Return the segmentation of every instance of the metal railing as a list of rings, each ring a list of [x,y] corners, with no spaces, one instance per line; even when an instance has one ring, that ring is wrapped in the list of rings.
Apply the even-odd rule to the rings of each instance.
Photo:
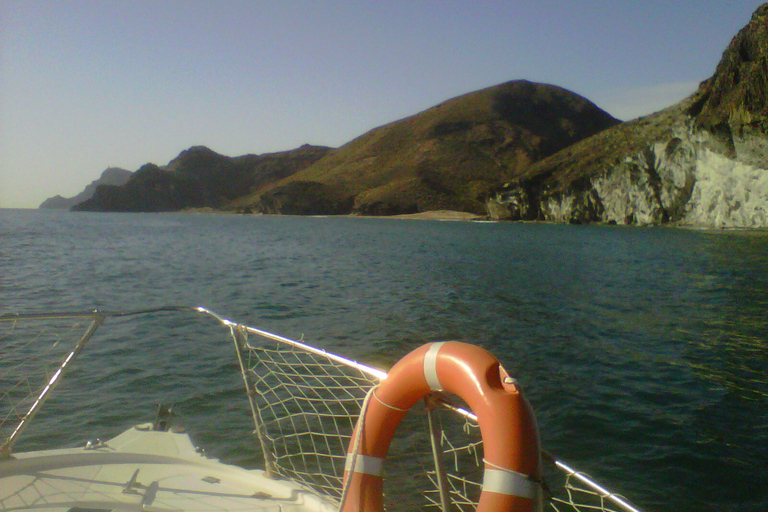
[[[254,423],[254,430],[268,476],[289,478],[336,500],[342,496],[345,455],[367,391],[387,376],[386,372],[312,346],[229,320],[205,308],[165,307],[122,313],[98,312],[0,316],[0,458],[11,456],[12,448],[99,327],[109,318],[147,315],[162,312],[195,312],[212,318],[227,329],[234,344]],[[406,445],[405,469],[394,468],[388,472],[396,484],[390,494],[396,497],[406,487],[419,483],[420,503],[414,503],[415,510],[474,510],[482,488],[482,444],[475,414],[440,395],[433,395],[427,399],[421,416],[417,411],[407,427],[413,447],[427,446],[415,467],[413,451]],[[612,512],[640,512],[629,501],[550,455],[542,455],[555,477],[549,484],[548,507],[556,511],[602,510]],[[414,433],[419,424],[425,427],[422,432]],[[396,455],[390,463],[399,464]]]

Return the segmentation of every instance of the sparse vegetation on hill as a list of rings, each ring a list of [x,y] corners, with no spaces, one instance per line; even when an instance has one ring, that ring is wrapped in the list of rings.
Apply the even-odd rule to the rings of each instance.
[[[695,118],[699,127],[713,131],[736,128],[751,128],[764,134],[768,132],[768,40],[765,36],[768,32],[768,4],[764,4],[756,10],[750,21],[734,38],[726,50],[713,76],[702,84],[688,113]]]
[[[499,219],[652,224],[672,222],[710,226],[768,226],[768,74],[768,6],[758,8],[748,25],[732,40],[714,74],[689,99],[653,114],[623,124],[583,97],[556,86],[517,80],[459,96],[412,116],[369,131],[337,149],[307,146],[280,153],[227,158],[201,146],[188,149],[163,168],[147,163],[123,186],[99,186],[92,198],[77,205],[74,209],[104,211],[171,211],[192,208],[208,208],[246,213],[403,215],[436,210],[452,210]]]
[[[204,208],[225,209],[236,199],[248,194],[259,186],[287,177],[324,156],[330,148],[306,145],[291,151],[261,155],[248,155],[232,158],[221,155],[203,146],[197,146],[184,151],[164,168],[151,164],[144,165],[122,186],[99,186],[92,198],[77,205],[72,209],[84,211],[119,211],[142,212],[177,211],[190,208]]]
[[[457,97],[411,117],[374,129],[332,152],[316,163],[282,181],[268,185],[239,203],[248,203],[257,210],[269,209],[260,199],[280,188],[286,208],[292,200],[302,203],[306,199],[288,187],[292,181],[315,182],[331,186],[351,199],[350,212],[372,215],[390,215],[442,209],[449,209],[485,214],[484,198],[490,188],[523,172],[532,163],[587,136],[598,132],[619,122],[584,98],[558,87],[522,81],[514,81]]]
[[[657,113],[618,125],[583,140],[532,165],[517,179],[509,181],[490,194],[486,205],[492,217],[499,219],[544,220],[558,222],[607,222],[621,224],[659,224],[672,222],[681,224],[726,227],[768,227],[768,136],[768,8],[767,4],[758,8],[748,25],[736,35],[724,53],[713,77],[703,82],[696,93],[679,103]]]

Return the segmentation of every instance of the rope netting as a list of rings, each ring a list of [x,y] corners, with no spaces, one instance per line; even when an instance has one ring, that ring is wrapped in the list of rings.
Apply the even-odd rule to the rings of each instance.
[[[238,358],[251,405],[256,435],[263,453],[267,472],[294,480],[338,501],[342,495],[343,477],[347,451],[367,393],[385,377],[385,373],[305,344],[231,322],[205,309],[163,309],[110,315],[97,313],[0,316],[0,458],[9,456],[13,446],[69,366],[105,318],[112,316],[136,316],[159,311],[193,311],[213,316],[230,330],[238,349]],[[385,504],[391,510],[441,510],[447,500],[449,510],[468,512],[475,510],[482,490],[483,468],[483,446],[476,418],[460,404],[450,404],[454,397],[435,395],[426,400],[423,407],[416,407],[403,419],[384,466]],[[573,511],[638,512],[626,500],[606,490],[588,477],[545,455],[546,509],[558,512]]]
[[[63,371],[82,348],[101,319],[98,315],[91,314],[22,316],[18,315],[0,316],[0,458],[9,456],[13,445],[59,381]]]
[[[477,506],[477,501],[482,489],[483,446],[478,424],[473,416],[460,409],[464,414],[456,414],[456,407],[440,413],[442,423],[440,444],[444,459],[450,496],[455,509],[464,512],[473,512]],[[640,512],[624,498],[603,488],[587,475],[574,470],[544,452],[542,458],[544,473],[544,494],[545,510],[552,510],[556,512]],[[440,504],[435,470],[428,470],[430,481],[435,488],[424,493],[432,510],[440,510]]]
[[[620,495],[610,492],[598,484],[588,475],[574,470],[561,462],[555,460],[550,457],[546,457],[545,466],[548,470],[547,480],[551,490],[550,503],[551,508],[558,512],[566,512],[570,511],[585,512],[599,511],[612,512],[640,512],[630,502]]]
[[[439,411],[436,415],[440,425],[440,450],[443,455],[443,465],[449,494],[456,510],[463,512],[472,512],[476,509],[482,486],[483,451],[481,438],[478,424],[470,418],[456,415],[451,411]],[[427,506],[429,510],[440,510],[441,504],[437,475],[437,471],[430,468],[427,473],[433,487],[425,493],[425,498],[428,502]]]
[[[239,328],[243,335],[239,342],[246,381],[254,410],[256,433],[260,436],[268,470],[338,499],[342,494],[342,482],[347,450],[367,392],[380,381],[380,372],[302,344],[270,335],[266,340],[255,337],[264,332],[248,328]],[[441,510],[442,504],[439,481],[443,479],[450,510],[470,512],[476,509],[482,488],[483,468],[483,445],[476,419],[468,410],[450,404],[443,396],[406,416],[398,430],[401,446],[393,446],[385,465],[385,503],[398,510]],[[545,455],[546,488],[544,492],[548,510],[559,512],[571,511],[638,512],[628,502],[604,489],[586,476]],[[439,463],[433,460],[424,411],[428,412],[439,426]],[[444,473],[445,479],[438,478],[438,473]]]
[[[367,391],[380,381],[363,371],[285,343],[275,342],[270,344],[240,346],[246,352],[242,360],[247,370],[246,379],[252,402],[255,406],[256,433],[261,439],[267,470],[299,482],[319,492],[338,499],[341,495],[344,466],[348,446]]]

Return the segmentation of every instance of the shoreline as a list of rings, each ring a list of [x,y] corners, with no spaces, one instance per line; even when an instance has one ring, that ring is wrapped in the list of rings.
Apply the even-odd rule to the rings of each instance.
[[[240,213],[232,211],[220,210],[207,207],[201,208],[192,208],[181,210],[177,212],[158,212],[161,213],[202,214],[247,215],[257,216],[314,217],[314,218],[337,217],[383,219],[424,220],[453,221],[490,221],[487,216],[478,215],[468,212],[449,210],[433,210],[411,214],[385,215],[378,216],[374,215],[347,214],[341,215],[301,215],[279,214],[249,213]]]
[[[152,212],[82,212],[86,213],[132,213],[174,215],[184,214],[285,217],[334,218],[356,218],[379,219],[447,221],[485,223],[508,223],[570,225],[571,224],[542,220],[494,220],[484,216],[466,212],[450,210],[433,210],[411,214],[388,215],[384,216],[351,214],[337,215],[300,215],[248,213],[220,210],[208,207],[192,208],[176,211]],[[757,235],[768,235],[768,227],[720,226],[693,225],[672,223],[648,225],[628,224],[614,224],[602,222],[593,222],[584,225],[617,227],[618,228],[656,228],[679,229],[698,232],[715,234],[722,233],[745,233]],[[6,208],[0,207],[0,210],[11,211],[62,212],[71,213],[68,209],[28,208]]]
[[[379,218],[390,219],[413,220],[427,220],[450,221],[488,221],[487,216],[482,216],[468,212],[449,210],[432,210],[428,211],[411,214],[404,214],[381,216],[360,215],[350,214],[349,217],[366,218]]]

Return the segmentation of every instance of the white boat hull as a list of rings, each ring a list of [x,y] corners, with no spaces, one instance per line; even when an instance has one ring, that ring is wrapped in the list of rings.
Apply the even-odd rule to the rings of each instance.
[[[151,425],[142,425],[130,429],[105,443],[100,443],[88,448],[65,449],[14,454],[12,459],[0,460],[0,511],[26,510],[81,512],[134,511],[170,512],[175,511],[236,511],[329,512],[337,509],[335,504],[290,481],[268,478],[262,470],[247,470],[207,458],[199,453],[186,434],[151,430]]]

